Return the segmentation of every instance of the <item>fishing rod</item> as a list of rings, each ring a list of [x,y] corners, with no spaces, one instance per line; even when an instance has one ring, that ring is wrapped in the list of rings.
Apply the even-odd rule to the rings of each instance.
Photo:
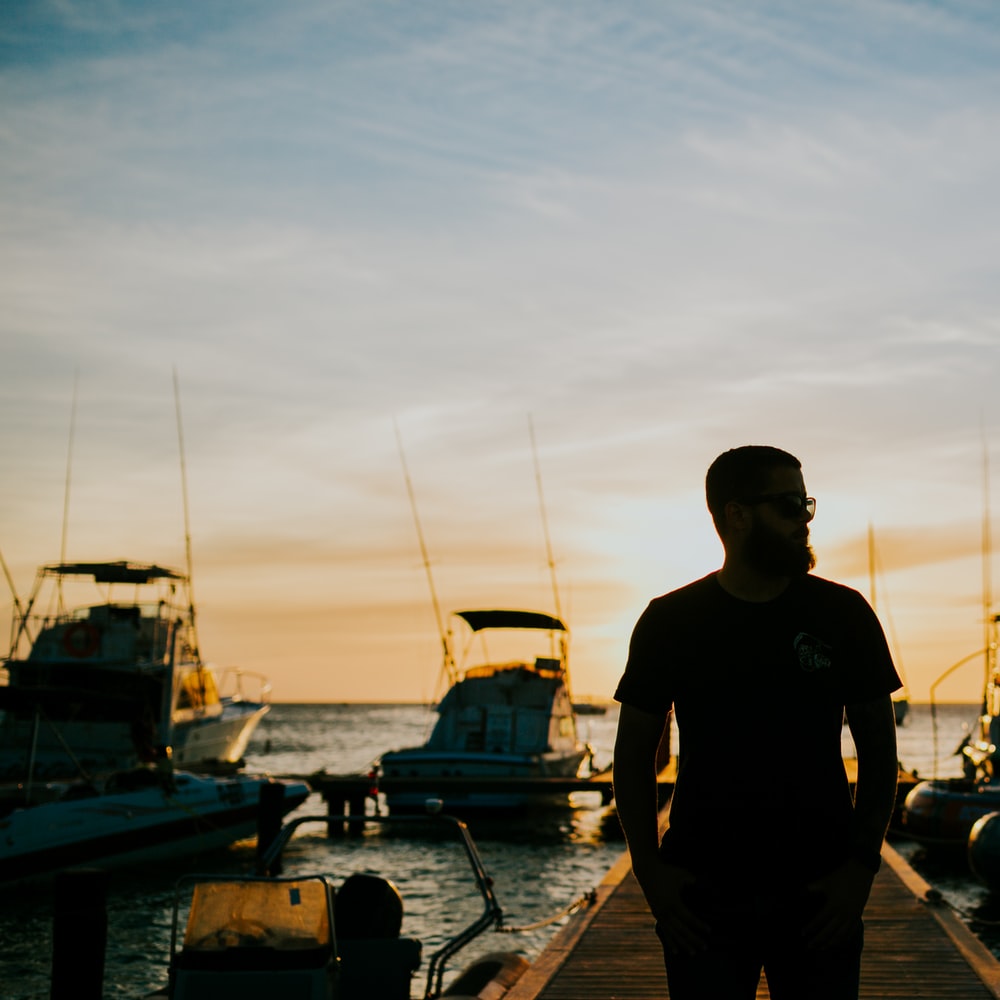
[[[436,622],[443,650],[443,667],[451,686],[458,680],[458,674],[445,628],[435,587],[430,562],[417,507],[412,483],[407,465],[400,432],[397,422],[394,418],[393,422],[403,473],[429,588]]]

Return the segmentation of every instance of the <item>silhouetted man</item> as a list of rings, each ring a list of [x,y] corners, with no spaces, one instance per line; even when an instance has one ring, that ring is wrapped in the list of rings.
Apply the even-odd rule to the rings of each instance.
[[[719,455],[706,474],[707,503],[726,553],[721,570],[652,601],[634,627],[628,661],[615,696],[622,703],[614,759],[615,798],[635,874],[657,923],[672,1000],[752,1000],[763,968],[773,1000],[853,1000],[857,997],[863,932],[861,916],[879,865],[881,847],[894,804],[897,763],[891,693],[901,686],[877,617],[860,593],[810,574],[815,562],[808,538],[816,501],[807,496],[799,461],[781,449],[748,445]],[[667,831],[659,843],[654,760],[669,710],[673,709],[681,745]],[[857,750],[858,778],[853,802],[842,759],[841,736],[845,712]]]

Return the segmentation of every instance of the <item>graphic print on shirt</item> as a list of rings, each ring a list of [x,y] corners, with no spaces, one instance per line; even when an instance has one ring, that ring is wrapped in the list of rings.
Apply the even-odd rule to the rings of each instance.
[[[832,645],[825,641],[801,631],[795,638],[793,643],[801,670],[812,672],[828,669],[832,664]]]

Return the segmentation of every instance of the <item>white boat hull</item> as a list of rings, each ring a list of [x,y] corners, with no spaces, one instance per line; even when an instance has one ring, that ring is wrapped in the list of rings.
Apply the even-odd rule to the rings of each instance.
[[[175,766],[192,767],[210,762],[237,764],[242,760],[251,737],[259,722],[269,710],[270,705],[248,702],[240,702],[224,706],[222,716],[196,719],[184,724],[175,724],[172,760]]]
[[[420,748],[409,748],[384,754],[380,761],[382,774],[389,777],[412,777],[416,778],[479,777],[490,779],[572,777],[578,775],[589,753],[585,748],[568,752],[520,755],[437,751]],[[442,801],[444,811],[521,809],[529,806],[567,801],[567,795],[542,795],[522,790],[507,792],[457,792],[450,790],[444,795],[422,789],[411,791],[386,793],[386,802],[390,811],[425,811],[428,798],[436,798]]]
[[[116,789],[113,778],[106,792],[82,796],[78,786],[70,786],[63,799],[16,809],[0,819],[0,882],[11,882],[50,874],[64,868],[80,865],[117,866],[211,851],[255,834],[261,788],[273,780],[266,776],[248,775],[213,778],[175,771],[172,784],[164,785],[149,771],[139,778],[128,775],[118,777],[119,782],[142,781],[141,787]],[[304,782],[285,782],[284,812],[291,811],[305,800],[310,790]]]

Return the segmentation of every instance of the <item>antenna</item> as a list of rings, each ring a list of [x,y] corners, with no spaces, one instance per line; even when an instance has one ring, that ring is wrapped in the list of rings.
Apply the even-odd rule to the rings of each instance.
[[[173,380],[180,464],[183,507],[185,540],[187,588],[192,639],[194,647],[192,651],[196,662],[201,665],[200,645],[197,634],[195,607],[193,587],[193,569],[185,451],[181,412],[179,382],[176,367],[173,368]]]
[[[457,670],[451,653],[448,637],[443,626],[441,611],[434,584],[431,566],[422,530],[416,503],[415,496],[406,461],[398,424],[394,418],[393,423],[403,472],[429,587],[436,622],[443,649],[443,667],[447,674],[450,684],[454,684],[458,679]]]
[[[75,433],[79,371],[77,367],[74,374],[74,379],[71,412],[70,429],[64,491],[64,502],[60,554],[60,562],[65,564],[68,532],[68,523],[72,461]],[[62,575],[57,576],[57,592],[58,610],[61,615],[63,611]]]

